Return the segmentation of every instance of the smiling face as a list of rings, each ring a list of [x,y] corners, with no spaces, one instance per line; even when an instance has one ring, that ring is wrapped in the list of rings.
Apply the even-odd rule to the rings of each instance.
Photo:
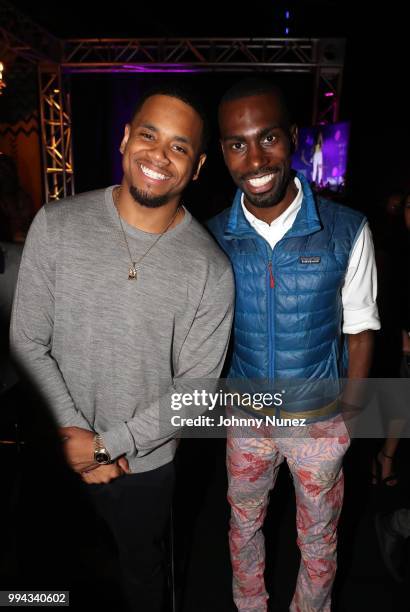
[[[146,100],[135,116],[131,124],[126,126],[120,150],[123,155],[123,185],[129,192],[137,203],[149,207],[158,207],[173,201],[178,202],[183,191],[190,180],[196,180],[206,157],[204,153],[199,156],[203,126],[202,119],[192,107],[177,98],[165,95],[153,95]]]
[[[222,147],[225,161],[235,183],[245,193],[245,203],[258,208],[267,208],[280,205],[283,210],[290,204],[294,196],[294,184],[291,180],[291,161],[292,145],[296,145],[296,126],[288,126],[283,108],[278,97],[273,92],[254,95],[223,102],[220,108],[219,119]]]

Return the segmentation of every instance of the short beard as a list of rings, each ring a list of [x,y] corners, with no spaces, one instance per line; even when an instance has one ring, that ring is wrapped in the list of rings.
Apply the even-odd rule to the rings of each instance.
[[[132,185],[129,188],[129,192],[134,201],[143,206],[150,208],[158,208],[168,203],[171,198],[169,194],[165,194],[160,196],[154,196],[145,191],[145,192]]]
[[[281,202],[285,198],[287,188],[287,184],[282,187],[280,191],[273,194],[250,194],[245,191],[246,198],[251,204],[257,208],[267,208],[275,206]]]
[[[255,207],[263,209],[275,206],[281,202],[285,197],[288,186],[292,178],[292,172],[284,170],[278,172],[282,174],[280,183],[273,193],[263,194],[254,194],[244,191],[247,200]]]

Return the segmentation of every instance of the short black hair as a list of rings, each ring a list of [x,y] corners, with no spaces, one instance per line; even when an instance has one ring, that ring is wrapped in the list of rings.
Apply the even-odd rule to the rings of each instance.
[[[155,95],[162,95],[172,97],[180,100],[191,107],[200,117],[202,121],[201,148],[200,153],[206,151],[209,139],[209,124],[207,114],[202,100],[192,88],[186,84],[183,85],[174,81],[165,82],[161,80],[161,84],[157,84],[146,90],[134,108],[130,118],[130,123],[132,123],[135,117],[141,109],[146,100]]]
[[[224,103],[227,102],[261,94],[274,94],[277,98],[279,100],[287,127],[292,126],[292,120],[290,110],[283,91],[278,84],[266,78],[255,76],[242,79],[231,86],[225,93],[221,99],[219,105],[219,111]]]

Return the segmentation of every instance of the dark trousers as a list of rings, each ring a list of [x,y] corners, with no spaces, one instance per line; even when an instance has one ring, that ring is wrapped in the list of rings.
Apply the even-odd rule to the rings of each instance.
[[[174,485],[174,464],[170,463],[155,470],[138,474],[125,475],[105,484],[88,485],[87,489],[90,493],[100,516],[104,519],[111,531],[118,550],[125,599],[129,610],[133,612],[160,612],[163,608],[165,581],[164,537],[168,525]]]

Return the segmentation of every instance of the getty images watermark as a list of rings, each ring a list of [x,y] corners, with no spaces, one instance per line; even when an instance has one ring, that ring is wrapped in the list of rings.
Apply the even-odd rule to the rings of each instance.
[[[181,379],[176,380],[160,379],[156,421],[159,435],[166,439],[174,433],[177,437],[218,438],[226,437],[228,431],[233,436],[264,437],[268,436],[337,437],[345,434],[347,429],[351,438],[410,438],[410,378],[382,379],[254,379]]]
[[[189,393],[171,393],[171,411],[178,411],[185,408],[204,408],[209,412],[222,408],[239,408],[251,410],[256,412],[268,409],[281,408],[284,402],[285,391],[272,393],[267,392],[249,393],[227,392],[220,390],[214,393],[203,390],[194,390]],[[255,417],[247,416],[243,412],[243,416],[229,415],[224,414],[215,415],[201,414],[195,417],[189,417],[176,414],[170,417],[172,426],[179,427],[254,427],[258,429],[263,426],[284,427],[306,427],[306,418],[285,418],[267,414],[259,414]]]

